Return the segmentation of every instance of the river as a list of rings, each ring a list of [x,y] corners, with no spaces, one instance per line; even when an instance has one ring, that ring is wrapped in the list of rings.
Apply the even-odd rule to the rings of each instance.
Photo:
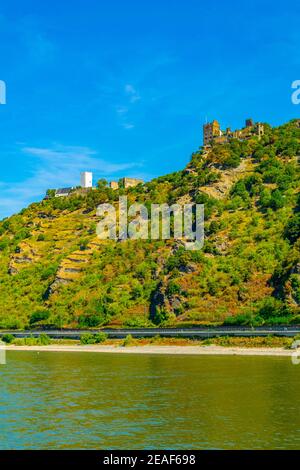
[[[0,365],[0,414],[1,418],[0,449],[269,449],[300,449],[300,366],[292,365],[289,357],[191,356],[79,353],[7,351],[7,365]]]

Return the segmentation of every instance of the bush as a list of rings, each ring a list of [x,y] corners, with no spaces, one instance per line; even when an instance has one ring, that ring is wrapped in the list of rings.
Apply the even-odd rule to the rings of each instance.
[[[45,334],[41,334],[41,335],[37,337],[31,336],[24,338],[19,338],[15,340],[15,344],[19,346],[25,346],[23,345],[32,346],[47,345],[51,344],[51,340],[49,336]]]
[[[80,251],[85,251],[88,247],[88,241],[89,243],[88,239],[81,239],[79,242],[79,247]]]
[[[96,334],[95,335],[96,344],[102,343],[106,341],[108,339],[108,335],[107,334],[103,332],[100,332]]]
[[[290,324],[296,325],[300,325],[300,315],[297,315],[293,316],[291,320],[290,319]]]
[[[272,193],[270,201],[270,207],[275,211],[285,206],[285,201],[284,197],[281,192],[277,189],[272,192]]]
[[[263,323],[263,319],[262,318],[258,316],[254,316],[249,313],[245,313],[247,314],[241,314],[229,317],[225,319],[223,325],[228,326],[239,326],[237,325],[244,326],[248,326],[253,327],[261,325]]]
[[[133,340],[133,338],[131,334],[128,334],[124,340],[123,341],[123,345],[124,347],[129,346],[132,344]]]
[[[269,318],[265,321],[265,325],[272,326],[281,325],[285,325],[290,324],[291,321],[293,317],[291,316],[279,316],[275,317],[271,317]]]
[[[39,338],[38,338],[41,345],[47,345],[51,344],[51,340],[49,336],[48,335],[43,333],[43,334],[40,335]]]
[[[29,322],[31,326],[32,325],[41,321],[44,321],[48,319],[50,315],[50,314],[48,311],[44,310],[40,310],[31,314]]]
[[[11,344],[15,339],[15,337],[11,334],[4,334],[1,338],[2,341],[8,344]]]
[[[262,318],[270,320],[270,318],[277,317],[282,317],[289,314],[288,310],[287,309],[281,301],[273,297],[267,297],[261,301],[259,305],[258,313]]]
[[[18,319],[11,316],[8,316],[10,317],[3,319],[3,317],[0,321],[0,328],[3,329],[16,330],[23,329],[25,325],[24,324],[21,320]]]
[[[81,315],[79,318],[79,326],[82,327],[86,327],[91,328],[95,327],[100,326],[104,323],[105,319],[106,318],[102,315],[93,314],[91,315]]]
[[[81,344],[95,344],[94,335],[89,333],[88,333],[81,335],[80,340]]]
[[[147,318],[139,316],[132,316],[124,321],[123,325],[126,327],[135,328],[145,328],[153,326],[149,320]]]
[[[295,243],[300,236],[300,213],[298,213],[291,218],[288,223],[285,230],[285,236],[291,243]]]
[[[6,237],[1,240],[0,241],[0,251],[4,251],[9,245],[9,239]]]
[[[57,270],[57,266],[55,263],[44,268],[41,273],[41,280],[46,280],[54,276]]]
[[[101,332],[94,334],[90,333],[82,334],[80,340],[81,344],[97,344],[102,343],[106,341],[108,337],[108,335],[103,332]]]
[[[223,165],[224,168],[236,168],[240,165],[241,161],[240,156],[235,154],[232,154],[224,160]]]

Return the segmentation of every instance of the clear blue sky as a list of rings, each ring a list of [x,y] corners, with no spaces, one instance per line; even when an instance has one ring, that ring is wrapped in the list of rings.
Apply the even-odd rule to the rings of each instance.
[[[79,184],[79,171],[93,170],[96,178],[114,179],[123,176],[140,176],[146,179],[180,169],[187,163],[192,153],[202,142],[202,124],[205,119],[218,119],[224,127],[240,127],[247,116],[276,125],[300,115],[300,107],[291,104],[291,82],[300,78],[300,3],[295,1],[276,2],[256,0],[242,1],[160,0],[83,0],[63,1],[3,0],[0,6],[0,78],[7,84],[7,104],[0,106],[1,134],[0,147],[1,170],[0,185],[0,217],[7,216],[41,197],[47,188]]]

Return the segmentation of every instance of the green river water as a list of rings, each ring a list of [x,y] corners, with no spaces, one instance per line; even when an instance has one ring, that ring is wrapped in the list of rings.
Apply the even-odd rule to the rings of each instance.
[[[7,365],[0,365],[0,449],[215,449],[300,449],[300,366],[293,365],[288,357],[191,356],[77,353],[7,351]]]

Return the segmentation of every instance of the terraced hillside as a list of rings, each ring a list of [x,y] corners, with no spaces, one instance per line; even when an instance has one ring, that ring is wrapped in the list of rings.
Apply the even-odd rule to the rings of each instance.
[[[299,172],[300,134],[299,119],[276,128],[265,125],[265,134],[261,140],[254,136],[245,142],[234,140],[226,144],[214,144],[211,148],[201,149],[193,154],[190,162],[184,170],[158,178],[146,184],[128,189],[111,190],[100,180],[97,191],[77,192],[66,198],[52,198],[34,204],[0,223],[0,328],[21,328],[30,325],[43,325],[95,327],[105,325],[139,326],[220,323],[263,324],[300,323],[300,274],[299,235],[300,219]],[[186,251],[181,241],[153,241],[133,240],[103,241],[96,236],[96,226],[99,218],[96,214],[97,205],[104,202],[117,203],[119,195],[128,194],[129,203],[142,202],[150,208],[151,203],[197,202],[205,204],[205,243],[202,251]]]

